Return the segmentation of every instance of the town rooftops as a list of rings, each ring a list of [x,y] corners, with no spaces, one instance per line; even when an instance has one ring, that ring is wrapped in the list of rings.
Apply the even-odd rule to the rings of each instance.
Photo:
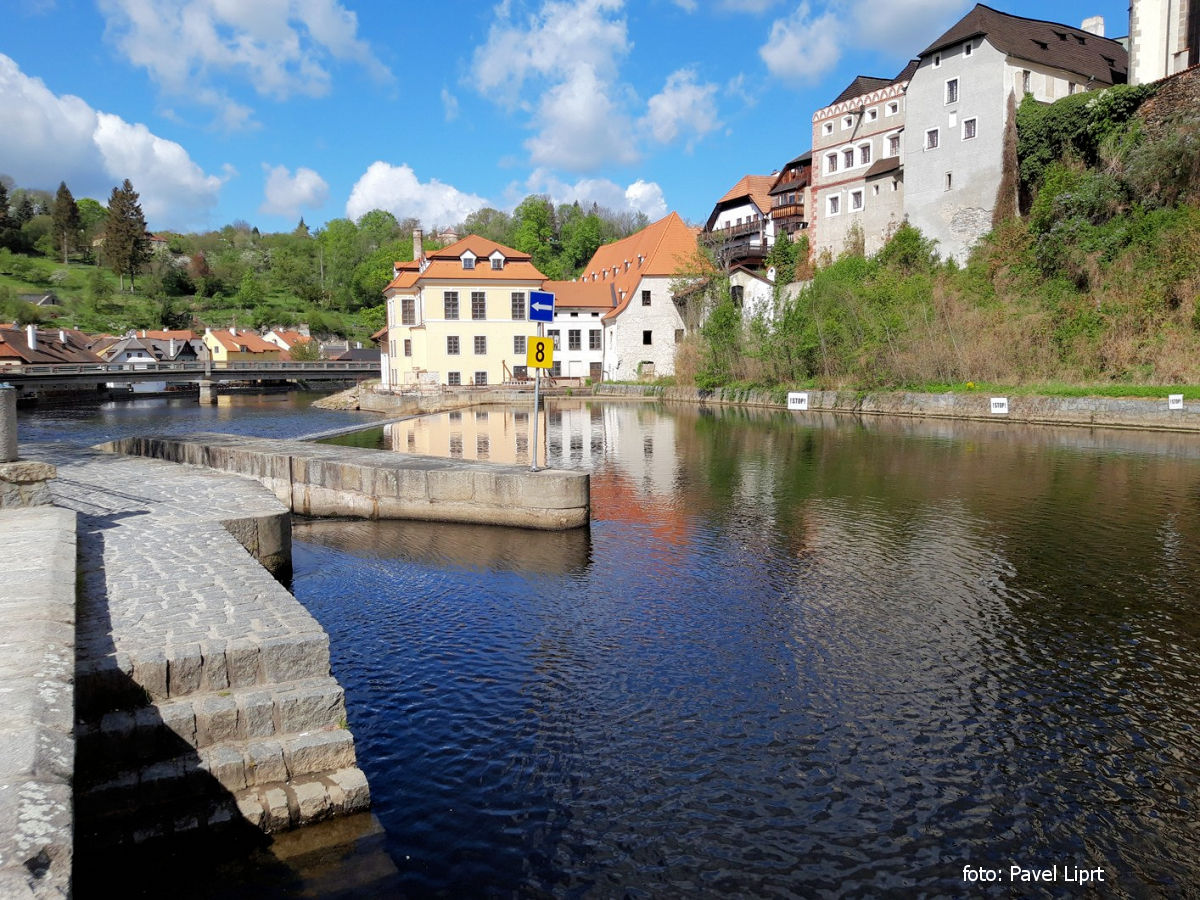
[[[914,58],[893,78],[884,78],[859,75],[830,103],[822,109],[827,109],[887,87],[894,84],[903,84],[910,80],[920,61]]]
[[[754,204],[763,215],[768,215],[771,209],[770,191],[777,177],[776,175],[745,175],[728,191],[717,202],[705,226],[706,230],[711,230],[719,213],[728,208],[750,202]]]
[[[555,294],[555,311],[567,308],[606,312],[616,306],[618,302],[613,281],[607,279],[601,282],[585,281],[546,281],[540,289]]]
[[[649,276],[672,277],[694,264],[696,258],[698,230],[687,226],[677,213],[673,212],[632,235],[610,244],[600,246],[583,270],[579,280],[595,284],[610,285],[617,304],[604,316],[607,320],[619,314],[629,303],[641,279]]]
[[[421,281],[437,280],[506,281],[544,281],[545,277],[533,264],[529,254],[476,235],[470,234],[444,248],[431,251],[421,260],[411,262],[403,261],[394,263],[394,277],[384,291],[412,289]]]
[[[984,37],[997,49],[1011,56],[1077,74],[1099,84],[1108,85],[1127,82],[1129,54],[1119,41],[1099,36],[1068,25],[1021,17],[1001,12],[978,3],[969,13],[920,53],[922,59],[938,51],[976,37]]]
[[[73,343],[72,337],[80,333],[63,330],[46,330],[14,327],[0,329],[0,363],[8,364],[69,363],[100,363],[105,362],[100,356]]]
[[[254,331],[247,331],[211,330],[211,336],[217,341],[229,352],[268,353],[281,353],[281,347],[266,341]]]

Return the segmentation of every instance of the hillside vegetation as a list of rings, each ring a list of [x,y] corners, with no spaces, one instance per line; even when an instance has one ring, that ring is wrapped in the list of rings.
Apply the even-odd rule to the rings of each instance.
[[[1151,88],[1123,86],[1070,97],[1046,107],[1027,97],[1016,115],[1019,165],[1006,180],[1024,213],[999,221],[962,267],[939,261],[935,245],[905,223],[877,255],[866,259],[852,241],[841,258],[819,268],[792,300],[777,288],[775,321],[742,322],[718,284],[708,293],[715,313],[681,353],[677,379],[703,387],[734,384],[875,388],[930,388],[974,382],[1017,386],[1050,383],[1133,385],[1200,384],[1200,109],[1190,100],[1163,104]],[[784,250],[773,258],[784,282],[791,261]]]

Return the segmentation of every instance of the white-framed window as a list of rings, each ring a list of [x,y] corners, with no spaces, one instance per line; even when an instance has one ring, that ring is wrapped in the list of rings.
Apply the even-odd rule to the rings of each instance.
[[[416,315],[415,298],[411,297],[401,298],[401,325],[411,326],[416,324]]]
[[[859,164],[862,165],[868,165],[871,163],[872,153],[872,148],[870,143],[866,143],[858,146]]]
[[[526,336],[522,335],[514,336],[514,354],[518,356],[525,356],[527,347],[526,344]]]
[[[945,104],[952,104],[957,102],[959,97],[959,81],[956,77],[945,81]]]
[[[939,129],[934,128],[926,131],[925,134],[924,149],[929,150],[936,149],[939,145]]]
[[[962,139],[966,140],[975,139],[977,132],[977,119],[973,117],[964,120],[962,124]]]
[[[872,108],[867,111],[866,117],[868,122],[875,122],[878,118],[878,108]]]
[[[503,257],[492,257],[490,261],[491,263],[491,268],[494,270],[503,270],[504,261]]]
[[[525,320],[526,316],[526,296],[524,292],[511,292],[511,316],[513,320]]]
[[[964,57],[968,57],[972,55],[973,51],[973,44],[970,42],[965,42],[963,49],[963,53]]]
[[[448,320],[457,320],[459,317],[459,296],[457,291],[444,291],[444,317]]]
[[[482,320],[486,319],[486,292],[482,291],[472,291],[471,296],[472,320]]]
[[[827,214],[830,216],[837,216],[840,212],[840,196],[835,194],[827,197],[826,205],[827,207]]]
[[[848,148],[842,151],[843,161],[843,167],[847,169],[854,167],[854,148]]]
[[[404,355],[406,357],[412,357],[412,339],[404,339],[403,343]]]
[[[474,353],[477,355],[486,355],[487,351],[487,340],[486,336],[474,336],[473,343]]]
[[[1023,93],[1032,93],[1031,78],[1031,70],[1022,70],[1021,79],[1022,77],[1022,89]]]
[[[826,122],[823,126],[823,134],[826,135],[833,134],[834,126],[832,122]]]
[[[941,66],[942,58],[940,53],[933,55],[933,67],[938,68]]]
[[[483,370],[475,371],[474,378],[474,385],[479,386],[485,386],[488,382],[488,377],[487,372]]]
[[[476,258],[472,255],[465,255],[461,258],[462,268],[465,270],[474,270]]]
[[[838,154],[835,152],[826,155],[825,160],[825,170],[827,174],[834,173],[838,170]]]
[[[460,341],[458,336],[447,336],[447,355],[458,355],[460,351]]]
[[[900,153],[901,134],[897,133],[888,136],[887,141],[887,155],[890,157],[897,157]]]
[[[878,196],[880,192],[880,187],[877,183],[872,186],[872,196]]]
[[[461,386],[461,372],[447,372],[447,384],[450,386]]]
[[[845,115],[842,120],[842,129],[845,130],[852,128],[854,123],[854,117],[851,115]]]
[[[862,190],[855,190],[850,192],[850,211],[860,211],[863,209],[864,199],[864,195]]]
[[[887,104],[886,111],[886,115],[890,116],[898,114],[899,111],[898,106],[899,106],[898,101],[892,101]]]

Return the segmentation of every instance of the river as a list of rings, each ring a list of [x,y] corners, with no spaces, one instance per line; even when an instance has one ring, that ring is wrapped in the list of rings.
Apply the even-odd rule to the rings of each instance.
[[[983,896],[981,880],[1052,895],[1074,895],[1086,873],[1105,896],[1194,895],[1200,888],[1200,616],[1200,443],[1190,436],[562,400],[540,422],[549,463],[592,471],[592,526],[565,534],[417,523],[297,522],[293,590],[331,634],[334,673],[346,689],[349,720],[403,895],[411,896]],[[363,421],[362,414],[309,412],[302,397],[226,398],[223,412],[187,404],[22,413],[21,440],[95,441],[140,430],[216,430],[286,437]],[[415,419],[347,438],[354,443],[525,462],[529,420],[519,409]]]

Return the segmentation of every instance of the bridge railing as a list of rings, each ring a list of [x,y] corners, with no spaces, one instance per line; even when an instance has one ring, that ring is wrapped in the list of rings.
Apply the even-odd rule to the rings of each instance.
[[[26,364],[0,367],[0,381],[7,375],[43,376],[62,375],[101,375],[109,373],[147,372],[212,374],[225,376],[238,374],[277,373],[284,377],[289,373],[324,371],[342,371],[358,373],[379,371],[379,363],[367,361],[315,361],[311,362],[281,361],[250,362],[246,361],[220,362],[148,362],[88,363]]]

